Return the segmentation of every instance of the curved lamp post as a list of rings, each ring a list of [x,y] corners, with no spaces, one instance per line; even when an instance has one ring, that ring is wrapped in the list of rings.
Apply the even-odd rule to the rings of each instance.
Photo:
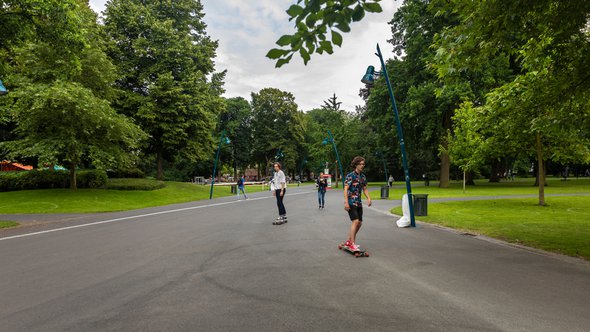
[[[223,143],[228,144],[232,141],[226,136],[226,130],[224,129],[221,134],[216,155],[214,166],[210,191],[210,200],[212,199],[213,191],[215,180],[217,165],[220,153],[220,150]]]
[[[379,44],[376,47],[377,53],[374,55],[377,55],[380,61],[382,68],[382,72],[375,72],[375,68],[372,66],[368,66],[367,70],[360,82],[367,84],[366,85],[369,89],[373,86],[375,78],[378,76],[384,76],[388,89],[392,105],[392,110],[396,120],[398,137],[401,150],[406,186],[407,191],[410,214],[411,227],[415,227],[415,220],[413,204],[413,198],[411,190],[411,185],[406,153],[405,143],[402,129],[392,87],[380,49]]]
[[[343,174],[342,167],[337,148],[332,134],[329,129],[327,132],[329,136],[325,138],[322,143],[324,145],[329,144],[327,143],[332,143],[332,145],[336,155],[342,181],[342,185],[344,189],[344,176]],[[338,182],[336,178],[336,183]]]
[[[3,84],[1,80],[0,81],[0,95],[5,95],[9,92],[8,91],[4,85]]]

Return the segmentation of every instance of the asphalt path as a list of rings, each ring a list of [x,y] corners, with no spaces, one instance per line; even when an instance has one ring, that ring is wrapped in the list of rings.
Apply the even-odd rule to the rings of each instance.
[[[92,215],[71,215],[21,216],[24,227],[0,232],[0,331],[390,331],[590,331],[590,265],[584,261],[522,248],[421,223],[415,228],[396,228],[395,217],[386,212],[397,202],[376,199],[373,207],[364,209],[365,221],[357,240],[372,256],[358,259],[336,247],[345,238],[350,222],[343,208],[342,191],[328,191],[326,209],[318,210],[315,188],[290,186],[284,199],[290,222],[280,226],[271,225],[278,212],[271,192],[252,193],[249,200],[238,201],[233,197],[127,212]]]

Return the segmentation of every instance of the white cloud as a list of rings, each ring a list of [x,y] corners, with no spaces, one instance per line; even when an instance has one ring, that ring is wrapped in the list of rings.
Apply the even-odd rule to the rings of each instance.
[[[381,2],[384,12],[377,14],[367,13],[365,18],[360,22],[353,23],[351,33],[343,34],[344,39],[342,48],[334,47],[334,54],[314,54],[306,67],[300,58],[294,57],[291,62],[278,69],[274,67],[276,63],[264,56],[272,48],[276,47],[275,42],[281,35],[294,33],[293,22],[288,22],[288,16],[285,11],[295,0],[260,0],[254,1],[232,0],[202,0],[208,33],[213,39],[220,40],[215,61],[217,71],[228,69],[225,83],[226,97],[241,96],[249,100],[251,93],[267,87],[272,87],[293,93],[300,109],[306,111],[320,106],[335,93],[343,108],[350,111],[363,102],[357,93],[362,86],[360,80],[368,64],[372,64],[379,69],[379,60],[374,54],[378,42],[385,58],[392,58],[391,47],[386,40],[391,38],[391,31],[388,23],[402,1],[386,0]],[[103,11],[106,0],[90,0],[91,7],[96,11]]]

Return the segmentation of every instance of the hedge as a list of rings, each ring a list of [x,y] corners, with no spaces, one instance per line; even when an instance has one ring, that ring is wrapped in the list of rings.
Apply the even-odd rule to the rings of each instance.
[[[70,176],[69,171],[35,170],[30,171],[8,172],[0,172],[0,192],[23,190],[62,188],[70,188]],[[107,176],[105,170],[85,170],[76,172],[76,180],[78,188],[101,188],[105,186],[107,181]]]

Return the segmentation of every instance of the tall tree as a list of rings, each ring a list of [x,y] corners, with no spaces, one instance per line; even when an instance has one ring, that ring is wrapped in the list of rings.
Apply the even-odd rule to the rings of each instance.
[[[7,38],[0,51],[8,60],[8,68],[13,90],[7,99],[10,106],[11,122],[14,126],[15,139],[2,144],[12,157],[34,157],[39,163],[62,164],[69,168],[72,188],[76,189],[76,168],[82,163],[87,161],[99,168],[105,168],[117,163],[129,162],[132,155],[127,152],[137,148],[142,131],[126,118],[115,113],[106,99],[112,95],[111,85],[114,68],[103,51],[96,16],[90,9],[86,1],[78,0],[60,1],[13,1],[0,7],[0,16],[18,17],[22,20],[8,19],[14,25],[14,35]]]
[[[462,116],[485,119],[494,124],[493,130],[479,131],[484,143],[491,152],[500,149],[518,149],[521,153],[537,157],[539,178],[539,205],[544,205],[544,160],[590,162],[590,136],[588,131],[590,120],[590,74],[590,61],[587,55],[590,50],[590,36],[588,28],[590,5],[589,1],[523,0],[509,2],[498,0],[482,2],[445,1],[460,18],[460,24],[442,34],[437,53],[439,57],[437,68],[441,77],[452,76],[457,72],[475,72],[491,59],[505,58],[513,69],[514,77],[488,92],[482,104],[465,104]],[[471,127],[461,132],[477,132],[477,127]],[[466,125],[477,124],[477,121],[462,121]]]
[[[283,169],[292,173],[296,171],[298,156],[298,151],[303,141],[303,114],[299,111],[293,95],[275,88],[265,88],[256,93],[252,93],[252,103],[253,117],[252,121],[254,157],[259,166],[268,167],[269,163],[274,160],[279,149],[282,155],[279,158],[283,165]]]
[[[105,28],[111,42],[109,53],[118,67],[121,76],[117,81],[117,85],[123,92],[115,104],[123,113],[133,117],[150,136],[147,152],[156,155],[157,178],[162,180],[164,160],[171,161],[180,156],[192,161],[210,158],[214,144],[211,136],[218,113],[223,109],[223,102],[220,96],[223,91],[221,86],[225,73],[214,73],[213,61],[217,45],[206,33],[206,26],[203,20],[203,5],[197,0],[158,1],[123,0],[113,0],[107,3],[105,14]]]
[[[252,159],[251,155],[252,145],[252,110],[248,101],[241,97],[230,98],[225,100],[226,104],[226,108],[220,115],[220,120],[218,126],[218,133],[225,129],[227,134],[231,141],[231,145],[223,147],[231,150],[231,153],[222,153],[222,156],[227,162],[232,160],[234,169],[234,177],[237,176],[237,169],[243,170],[250,165]]]

